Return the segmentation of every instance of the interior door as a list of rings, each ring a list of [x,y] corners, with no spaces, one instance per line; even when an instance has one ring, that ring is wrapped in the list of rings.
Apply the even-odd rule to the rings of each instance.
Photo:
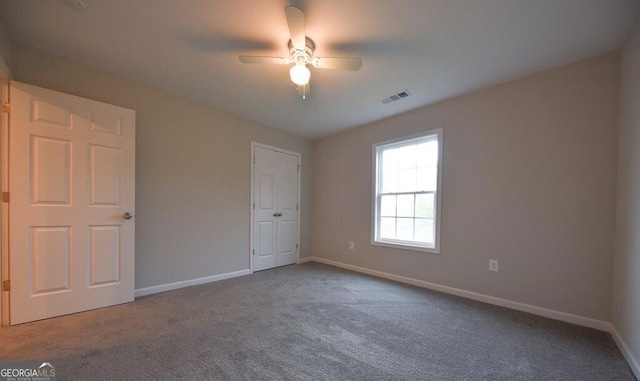
[[[277,152],[259,147],[255,147],[254,152],[254,194],[253,257],[253,270],[257,271],[266,269],[276,267],[276,244],[277,228],[276,224],[277,206]]]
[[[254,151],[254,193],[253,262],[253,270],[257,271],[284,265],[296,263],[299,257],[298,232],[298,156],[271,149],[255,146]]]
[[[276,242],[276,266],[281,266],[296,263],[298,259],[298,246],[297,242],[298,220],[298,157],[289,154],[276,152],[277,162],[277,193]]]
[[[11,108],[9,129],[9,178],[10,200],[9,206],[10,264],[10,315],[11,325],[133,301],[134,297],[134,223],[133,219],[135,184],[135,111],[12,81],[10,90]]]

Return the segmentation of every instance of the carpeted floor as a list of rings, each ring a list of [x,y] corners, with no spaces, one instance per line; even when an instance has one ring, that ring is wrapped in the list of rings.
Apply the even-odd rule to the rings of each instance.
[[[0,361],[50,361],[57,367],[58,380],[437,380],[537,380],[622,381],[635,379],[609,334],[506,309],[388,281],[314,263],[307,263],[256,273],[252,275],[145,297],[129,304],[59,318],[0,329]]]

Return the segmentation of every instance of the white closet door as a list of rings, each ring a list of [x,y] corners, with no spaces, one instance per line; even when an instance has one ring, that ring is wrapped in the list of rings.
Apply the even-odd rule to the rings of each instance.
[[[284,265],[296,263],[299,257],[298,232],[298,156],[274,150],[256,146],[254,150],[254,193],[253,256],[253,270],[257,271]]]
[[[277,226],[276,216],[277,212],[277,171],[278,159],[277,152],[255,146],[254,155],[254,229],[254,243],[253,241],[254,253],[253,271],[257,271],[275,267],[276,265],[276,248]]]
[[[298,259],[297,237],[298,225],[298,176],[298,157],[284,153],[277,153],[278,168],[277,173],[277,201],[278,217],[276,217],[277,228],[276,251],[277,255],[276,262],[276,266],[281,266],[296,263]]]

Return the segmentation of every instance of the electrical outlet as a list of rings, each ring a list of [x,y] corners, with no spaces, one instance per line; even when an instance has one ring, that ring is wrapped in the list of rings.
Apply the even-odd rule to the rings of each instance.
[[[350,241],[349,244],[349,249],[353,250],[355,246],[354,243],[354,241]]]
[[[499,269],[499,265],[498,260],[489,260],[489,271],[498,272]]]

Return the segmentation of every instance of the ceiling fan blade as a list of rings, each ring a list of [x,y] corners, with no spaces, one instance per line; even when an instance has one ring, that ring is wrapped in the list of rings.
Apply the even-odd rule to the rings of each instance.
[[[314,57],[312,61],[313,66],[318,68],[337,69],[354,71],[358,71],[362,66],[362,59],[358,57]]]
[[[292,6],[285,6],[285,13],[289,29],[291,39],[293,47],[297,50],[305,50],[305,27],[304,14],[302,10],[296,7]]]
[[[300,96],[304,99],[310,94],[310,86],[308,82],[306,85],[298,85],[297,87],[297,91]]]
[[[276,64],[286,64],[290,63],[290,59],[283,57],[277,57],[255,56],[239,56],[239,60],[244,63],[249,63],[249,64],[253,63]]]

